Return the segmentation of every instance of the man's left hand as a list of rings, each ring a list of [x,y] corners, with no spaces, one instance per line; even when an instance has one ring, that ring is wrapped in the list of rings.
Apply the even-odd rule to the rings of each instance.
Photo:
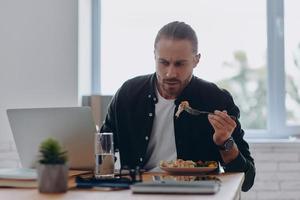
[[[210,114],[208,115],[208,119],[212,126],[213,126],[215,133],[214,131],[213,139],[215,144],[217,145],[221,145],[229,138],[236,127],[236,123],[227,113],[227,111],[221,111],[217,110],[213,113],[215,114]]]

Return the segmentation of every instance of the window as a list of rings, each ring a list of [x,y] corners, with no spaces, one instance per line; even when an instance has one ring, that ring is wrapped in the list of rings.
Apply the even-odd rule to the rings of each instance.
[[[202,55],[199,65],[194,71],[195,75],[206,80],[211,81],[230,91],[241,111],[241,123],[246,132],[255,137],[281,137],[300,133],[300,86],[300,76],[296,76],[300,71],[300,47],[299,14],[297,10],[299,3],[287,0],[283,7],[283,0],[274,1],[270,0],[263,1],[259,0],[248,1],[228,0],[224,2],[213,0],[166,0],[162,1],[156,0],[148,1],[130,0],[126,1],[108,0],[102,0],[99,7],[101,11],[100,22],[100,54],[99,52],[101,70],[100,77],[100,93],[104,95],[113,95],[125,80],[140,75],[155,72],[155,67],[153,49],[154,40],[158,30],[166,23],[177,20],[184,21],[192,26],[196,31],[199,42],[199,51]],[[285,28],[283,32],[283,11],[285,12]],[[285,45],[286,52],[281,48]],[[286,73],[284,78],[284,66]],[[287,92],[284,96],[285,88]]]
[[[285,84],[286,92],[285,96],[286,116],[286,121],[287,125],[300,125],[300,30],[299,11],[300,3],[297,1],[286,0],[285,3],[285,12],[284,10],[285,16]]]

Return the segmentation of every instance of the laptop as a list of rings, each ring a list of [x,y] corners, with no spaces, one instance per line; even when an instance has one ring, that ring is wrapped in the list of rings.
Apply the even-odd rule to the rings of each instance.
[[[59,141],[63,148],[68,151],[68,164],[71,169],[90,170],[94,168],[94,137],[96,130],[95,124],[93,120],[92,113],[90,107],[58,107],[54,108],[39,108],[17,109],[8,109],[7,113],[10,125],[20,159],[23,168],[35,168],[39,158],[39,147],[42,141],[50,137]]]
[[[216,181],[207,181],[209,180],[201,181],[194,181],[190,182],[186,181],[174,181],[166,180],[168,181],[163,181],[159,182],[155,181],[152,181],[137,183],[131,186],[131,189],[132,193],[136,193],[157,194],[213,194],[217,193],[220,189],[220,183]]]

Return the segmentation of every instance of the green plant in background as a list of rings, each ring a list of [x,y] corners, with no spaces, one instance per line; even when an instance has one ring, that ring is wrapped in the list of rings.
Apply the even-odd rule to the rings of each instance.
[[[267,125],[267,68],[265,65],[254,68],[251,68],[249,65],[247,56],[246,52],[241,50],[233,53],[234,60],[229,62],[224,62],[224,67],[229,67],[235,69],[236,73],[235,75],[228,78],[223,79],[217,83],[219,86],[228,90],[231,92],[235,101],[239,107],[241,112],[241,121],[243,125],[246,129],[265,129]],[[290,75],[286,75],[286,92],[292,101],[299,105],[300,105],[300,89],[299,85],[300,79],[299,80],[300,68],[300,42],[298,47],[294,53],[294,71],[298,72]],[[296,115],[295,117],[296,110],[287,110],[287,115],[288,119],[292,121],[296,121]]]
[[[217,83],[219,86],[228,90],[231,92],[235,101],[239,107],[241,112],[241,121],[243,125],[246,129],[262,129],[266,128],[267,124],[266,118],[267,110],[267,72],[265,66],[261,66],[257,68],[251,68],[249,65],[247,56],[243,50],[234,52],[234,60],[230,62],[225,62],[223,66],[228,67],[235,69],[236,73],[235,75],[228,78],[222,80]]]
[[[293,68],[294,73],[290,74],[292,73],[286,75],[286,88],[287,96],[289,96],[291,100],[295,102],[296,104],[300,105],[300,89],[299,85],[300,81],[299,77],[300,71],[300,43],[299,43],[296,49],[293,53],[294,61],[294,70]],[[288,119],[292,121],[296,121],[295,111],[293,110],[287,109],[287,115]]]
[[[42,164],[65,164],[67,160],[67,151],[64,151],[57,140],[53,139],[54,138],[49,138],[42,142],[39,149],[40,155],[41,153],[39,162]]]

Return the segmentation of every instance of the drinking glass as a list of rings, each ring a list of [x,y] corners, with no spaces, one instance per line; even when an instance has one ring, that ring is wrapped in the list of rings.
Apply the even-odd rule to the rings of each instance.
[[[96,133],[95,142],[95,173],[94,171],[95,178],[103,179],[108,178],[114,178],[114,148],[113,137],[113,133],[109,132],[105,132],[103,133]]]

